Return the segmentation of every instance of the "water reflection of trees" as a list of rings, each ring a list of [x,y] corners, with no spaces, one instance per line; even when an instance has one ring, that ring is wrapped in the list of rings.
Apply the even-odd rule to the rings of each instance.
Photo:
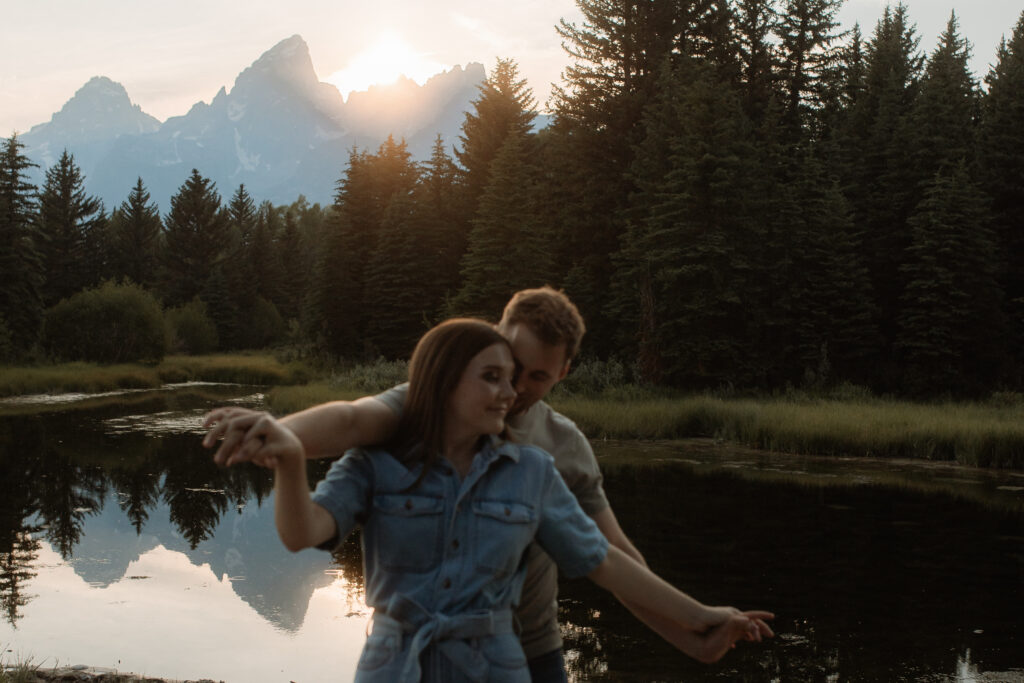
[[[711,669],[687,660],[634,619],[612,597],[586,581],[563,581],[560,604],[563,633],[575,673],[583,679],[642,680],[664,679],[667,670],[680,680],[905,680],[910,673],[953,675],[966,652],[988,672],[1019,668],[1019,613],[1024,604],[1024,559],[1019,545],[1023,527],[1020,514],[998,513],[965,499],[889,487],[851,484],[845,486],[753,481],[725,471],[705,472],[688,464],[647,467],[605,467],[606,488],[621,524],[655,570],[676,585],[713,604],[754,605],[776,610],[779,639],[761,646],[741,646]]]
[[[274,487],[270,472],[250,465],[222,470],[212,464],[209,451],[202,449],[194,435],[170,435],[158,439],[137,434],[109,436],[95,429],[83,429],[81,424],[68,424],[52,415],[0,419],[0,599],[6,619],[14,625],[28,599],[22,593],[22,586],[35,575],[31,568],[39,553],[41,534],[67,561],[81,541],[86,519],[100,512],[111,494],[138,534],[142,533],[154,508],[163,500],[168,505],[171,522],[193,550],[210,537],[228,508],[240,509],[248,500],[264,501]],[[327,465],[319,463],[311,467],[310,480],[321,477]]]

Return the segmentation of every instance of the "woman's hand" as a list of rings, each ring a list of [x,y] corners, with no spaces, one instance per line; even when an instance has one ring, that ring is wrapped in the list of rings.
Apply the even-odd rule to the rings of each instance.
[[[756,611],[740,612],[731,608],[723,608],[733,611],[727,619],[703,634],[698,649],[690,654],[703,663],[715,663],[736,646],[737,641],[743,640],[760,642],[764,637],[771,637],[775,634],[765,622],[775,616],[768,612]]]
[[[206,415],[203,426],[209,429],[203,440],[203,445],[209,449],[221,438],[221,443],[214,455],[214,462],[219,465],[227,466],[250,461],[258,465],[273,469],[285,462],[293,460],[305,460],[305,452],[301,442],[292,431],[267,412],[229,407],[215,409]]]

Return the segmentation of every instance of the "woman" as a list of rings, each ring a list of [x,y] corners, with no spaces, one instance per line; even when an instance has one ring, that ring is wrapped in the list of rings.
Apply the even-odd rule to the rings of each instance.
[[[524,579],[523,553],[535,539],[568,576],[586,576],[620,596],[701,633],[715,626],[725,650],[740,638],[756,640],[772,633],[763,622],[771,614],[705,606],[676,590],[608,543],[556,473],[551,457],[539,449],[502,440],[504,418],[516,395],[512,387],[514,364],[507,341],[483,321],[461,319],[444,322],[421,338],[410,363],[410,389],[396,437],[383,449],[352,450],[336,463],[311,496],[308,489],[303,446],[291,431],[277,423],[265,433],[265,462],[275,469],[275,518],[282,541],[292,551],[314,546],[334,548],[356,524],[362,524],[367,604],[374,608],[373,624],[357,669],[356,681],[530,681],[527,666],[513,623],[513,611]]]

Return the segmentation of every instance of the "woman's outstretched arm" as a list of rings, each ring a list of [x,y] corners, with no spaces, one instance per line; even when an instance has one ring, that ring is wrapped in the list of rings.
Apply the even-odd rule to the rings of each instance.
[[[333,516],[311,499],[306,472],[306,457],[302,443],[292,431],[271,416],[266,420],[261,436],[265,465],[275,470],[275,521],[279,535],[285,547],[294,552],[309,547],[321,545],[335,536],[337,532],[337,524]]]
[[[707,606],[675,588],[614,546],[610,546],[603,562],[587,576],[591,580],[617,595],[621,600],[652,614],[671,620],[688,630],[702,633],[738,618],[733,626],[744,626],[744,633],[737,633],[737,640],[749,636],[757,640],[774,634],[764,621],[773,618],[772,613],[761,611],[741,612],[735,608]]]

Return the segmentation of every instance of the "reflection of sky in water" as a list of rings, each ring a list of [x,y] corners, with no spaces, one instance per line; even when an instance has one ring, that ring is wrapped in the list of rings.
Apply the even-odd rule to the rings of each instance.
[[[105,433],[114,435],[118,434],[139,433],[155,436],[166,434],[187,434],[204,435],[207,430],[203,428],[203,421],[208,409],[204,407],[185,411],[169,411],[125,416],[103,420]],[[262,402],[264,395],[259,392],[246,396],[225,400],[225,404],[253,405]]]
[[[44,667],[84,664],[113,667],[120,671],[177,678],[211,678],[228,682],[253,682],[352,680],[369,616],[359,594],[337,570],[329,584],[313,591],[302,625],[294,632],[276,628],[237,595],[228,576],[217,578],[208,564],[194,565],[185,554],[157,546],[130,564],[123,578],[102,588],[88,584],[44,542],[34,567],[38,573],[25,590],[33,596],[15,630],[6,622],[0,623],[0,640],[7,650]]]
[[[158,388],[119,389],[114,391],[90,393],[71,392],[56,394],[34,394],[0,398],[0,405],[55,405],[66,404],[91,399],[159,391],[169,391],[194,387],[215,386],[234,386],[230,384],[223,383],[194,381],[188,382],[166,384]],[[243,402],[243,399],[235,399],[228,402]]]

